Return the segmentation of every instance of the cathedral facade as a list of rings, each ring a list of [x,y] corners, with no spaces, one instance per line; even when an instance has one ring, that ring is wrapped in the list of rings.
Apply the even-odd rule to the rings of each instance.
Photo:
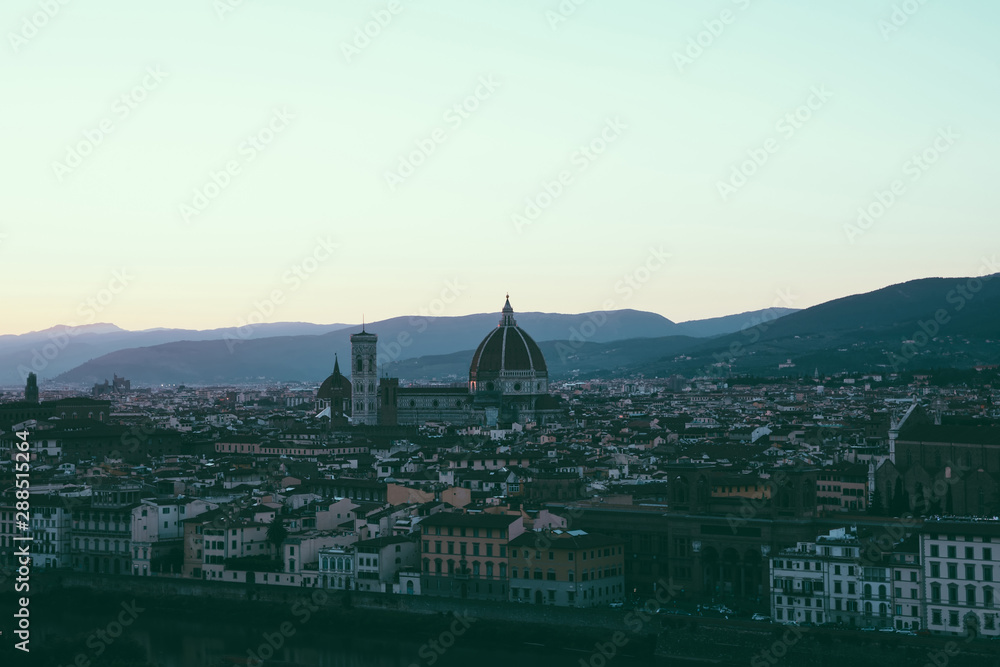
[[[350,381],[342,376],[336,363],[334,372],[321,386],[317,399],[323,407],[330,407],[332,420],[362,425],[418,425],[429,421],[446,422],[456,425],[477,425],[492,427],[501,424],[551,421],[561,412],[559,400],[548,393],[548,372],[544,357],[535,341],[517,325],[508,297],[502,310],[498,326],[487,334],[477,348],[470,363],[468,384],[464,386],[419,386],[401,387],[397,378],[377,378],[377,334],[365,331],[351,336],[352,358]]]

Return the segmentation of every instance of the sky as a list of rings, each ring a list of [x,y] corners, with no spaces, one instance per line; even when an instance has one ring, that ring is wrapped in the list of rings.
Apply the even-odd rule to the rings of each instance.
[[[107,321],[127,329],[229,327],[252,321],[360,322],[411,314],[454,315],[499,311],[507,292],[516,311],[575,312],[633,307],[683,321],[777,306],[799,308],[921,277],[977,275],[1000,250],[996,228],[1000,90],[1000,4],[989,2],[846,0],[834,3],[727,0],[681,3],[658,0],[179,0],[175,2],[8,0],[0,7],[0,183],[0,265],[4,270],[0,334]]]

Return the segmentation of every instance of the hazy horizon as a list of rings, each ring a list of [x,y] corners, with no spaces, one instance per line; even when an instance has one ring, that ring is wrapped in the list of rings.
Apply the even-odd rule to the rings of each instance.
[[[5,89],[5,209],[0,219],[0,264],[16,272],[0,333],[37,331],[59,324],[113,322],[124,329],[232,327],[260,312],[270,321],[374,321],[421,311],[447,293],[446,316],[498,311],[507,290],[517,311],[584,312],[626,308],[653,312],[679,323],[778,306],[801,308],[925,276],[973,276],[996,251],[992,182],[1000,141],[996,126],[998,49],[992,32],[1000,7],[988,2],[918,4],[907,14],[894,2],[847,1],[833,6],[786,6],[743,0],[675,7],[647,0],[482,4],[409,2],[365,1],[344,5],[307,0],[291,5],[271,0],[140,5],[123,1],[53,4],[46,16],[35,0],[11,0],[0,12],[8,36],[0,53]]]

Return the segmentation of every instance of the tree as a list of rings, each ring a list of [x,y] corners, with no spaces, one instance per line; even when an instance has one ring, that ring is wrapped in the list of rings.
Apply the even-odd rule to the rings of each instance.
[[[895,481],[891,504],[892,515],[899,517],[909,510],[908,504],[905,496],[901,477],[897,477]]]
[[[282,519],[276,515],[269,525],[267,532],[267,539],[276,549],[280,547],[288,536],[288,532],[283,523]]]
[[[884,514],[884,504],[880,493],[876,484],[876,486],[872,492],[867,510],[869,514],[878,515]]]

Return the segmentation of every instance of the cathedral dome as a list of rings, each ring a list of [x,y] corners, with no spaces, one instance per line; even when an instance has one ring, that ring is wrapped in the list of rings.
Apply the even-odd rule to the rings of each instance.
[[[345,397],[350,400],[352,388],[350,380],[346,377],[342,375],[339,366],[339,361],[335,358],[335,362],[333,371],[331,375],[327,377],[321,385],[317,393],[317,399],[328,401]]]
[[[513,380],[512,388],[516,385],[515,391],[521,391],[524,383],[524,390],[528,390],[533,385],[532,380],[543,378],[547,380],[547,367],[539,346],[535,342],[524,330],[517,326],[508,297],[504,306],[498,327],[489,333],[479,345],[473,357],[470,367],[470,382],[474,388],[477,383],[484,384],[499,380]],[[490,387],[483,386],[482,389],[493,391]]]

